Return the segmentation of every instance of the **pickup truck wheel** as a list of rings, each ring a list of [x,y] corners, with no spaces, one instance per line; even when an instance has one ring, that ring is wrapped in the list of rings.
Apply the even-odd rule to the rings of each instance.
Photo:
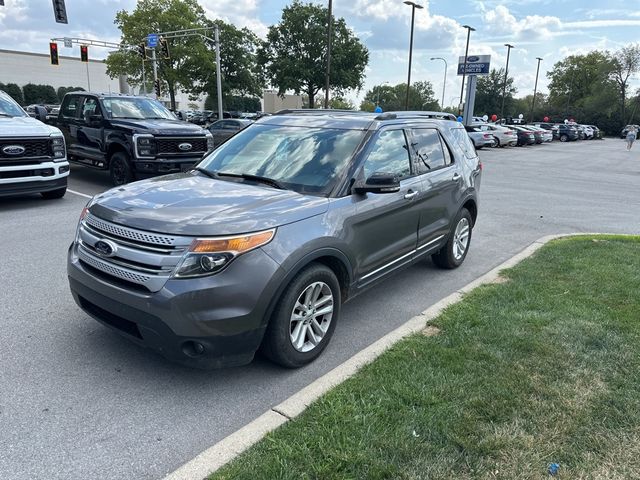
[[[451,269],[459,267],[464,261],[470,246],[472,231],[472,220],[470,212],[464,207],[458,214],[454,222],[453,227],[446,244],[436,253],[432,257],[433,262],[440,268]]]
[[[109,163],[110,178],[114,186],[121,186],[134,180],[134,176],[129,163],[129,158],[124,152],[116,152],[111,157]]]
[[[340,313],[341,301],[340,285],[332,270],[321,264],[312,264],[299,273],[290,283],[277,304],[267,328],[261,349],[266,356],[276,363],[289,368],[296,368],[308,364],[320,355],[331,339]]]
[[[41,192],[42,197],[45,199],[57,199],[62,198],[65,194],[67,189],[68,188],[64,187],[59,189],[45,192]]]

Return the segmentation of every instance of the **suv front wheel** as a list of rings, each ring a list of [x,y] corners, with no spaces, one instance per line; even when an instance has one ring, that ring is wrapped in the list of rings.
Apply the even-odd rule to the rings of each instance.
[[[333,271],[324,265],[315,263],[307,267],[292,280],[280,299],[269,323],[262,346],[262,350],[266,356],[276,363],[289,368],[297,368],[309,363],[319,356],[326,347],[332,336],[340,313],[341,301],[341,292],[339,283]]]
[[[463,262],[468,252],[471,240],[473,222],[470,212],[464,207],[458,214],[453,224],[453,227],[446,244],[436,253],[432,257],[433,262],[439,267],[449,269],[453,269],[459,267]]]

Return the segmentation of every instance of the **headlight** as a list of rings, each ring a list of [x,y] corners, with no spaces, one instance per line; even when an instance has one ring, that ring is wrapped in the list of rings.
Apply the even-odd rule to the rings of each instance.
[[[212,134],[208,132],[206,136],[207,140],[207,152],[209,152],[213,150],[214,148],[214,140]]]
[[[51,137],[50,143],[53,156],[55,161],[63,161],[66,157],[66,152],[64,138],[65,137],[58,136],[54,137]]]
[[[136,136],[135,140],[136,142],[136,151],[138,157],[154,157],[157,152],[155,138],[152,136],[148,136]]]
[[[174,272],[174,277],[184,278],[204,276],[216,273],[222,270],[236,257],[269,243],[275,235],[275,229],[266,231],[238,236],[209,239],[197,239],[192,242],[187,253]]]

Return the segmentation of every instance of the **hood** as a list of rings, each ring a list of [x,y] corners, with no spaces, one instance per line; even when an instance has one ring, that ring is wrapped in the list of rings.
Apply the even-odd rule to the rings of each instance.
[[[272,228],[324,213],[328,207],[328,198],[302,195],[291,191],[276,189],[266,186],[230,181],[211,179],[195,172],[188,172],[149,179],[112,189],[94,198],[90,207],[91,213],[106,220],[134,228],[161,233],[196,236],[213,236],[246,233]]]
[[[40,121],[30,117],[8,117],[0,116],[0,137],[31,136],[47,136],[53,133],[62,133],[56,128],[45,124]]]
[[[115,118],[110,121],[113,126],[119,126],[142,133],[148,133],[161,136],[184,135],[202,136],[207,132],[199,126],[182,121],[166,119],[119,119]]]

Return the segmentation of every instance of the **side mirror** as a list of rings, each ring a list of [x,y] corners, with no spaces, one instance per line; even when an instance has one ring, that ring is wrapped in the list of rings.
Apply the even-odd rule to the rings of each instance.
[[[36,118],[42,122],[45,123],[47,119],[47,112],[46,108],[38,105],[39,106],[35,106],[35,110]]]
[[[400,181],[397,175],[395,174],[383,172],[375,172],[362,184],[356,184],[353,189],[355,193],[361,194],[368,193],[375,193],[379,194],[386,193],[394,193],[400,191]]]

